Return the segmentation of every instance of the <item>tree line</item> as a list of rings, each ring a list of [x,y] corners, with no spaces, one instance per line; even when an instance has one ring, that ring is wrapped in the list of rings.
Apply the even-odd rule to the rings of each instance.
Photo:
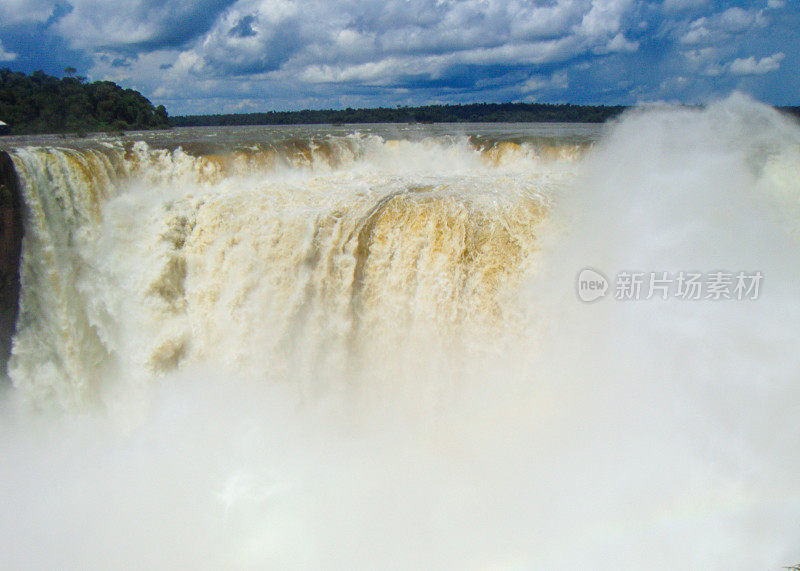
[[[177,127],[312,124],[407,123],[505,122],[569,122],[602,123],[619,115],[629,107],[624,106],[586,105],[531,103],[474,103],[457,105],[433,105],[414,107],[398,106],[394,108],[381,107],[368,109],[277,111],[255,113],[178,116],[170,117],[170,123]],[[781,111],[800,118],[800,107],[777,107]]]
[[[318,124],[369,123],[445,123],[468,122],[578,122],[601,123],[620,114],[627,107],[619,106],[530,103],[475,103],[458,105],[431,105],[415,107],[382,107],[367,109],[277,111],[259,113],[176,116],[170,119],[172,126],[228,126],[251,125]]]
[[[0,72],[0,121],[7,123],[11,134],[30,134],[51,133],[138,130],[170,127],[169,118],[163,104],[155,108],[150,101],[137,91],[123,88],[110,81],[87,82],[86,77],[74,76],[75,68],[66,68],[67,77],[59,78],[37,71],[30,75],[4,68]]]

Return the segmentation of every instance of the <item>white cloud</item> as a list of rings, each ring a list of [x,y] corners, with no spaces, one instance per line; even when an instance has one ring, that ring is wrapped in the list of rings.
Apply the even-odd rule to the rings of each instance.
[[[596,53],[631,53],[637,51],[639,47],[639,42],[630,41],[621,33],[619,33],[613,38],[599,51]]]
[[[688,44],[696,44],[704,42],[713,36],[708,28],[708,19],[704,17],[696,20],[690,23],[688,31],[686,31],[680,39],[681,43]]]
[[[785,0],[768,0],[767,4],[767,8],[770,9],[780,9],[784,7],[785,5]]]
[[[566,89],[569,85],[568,76],[566,72],[562,71],[553,73],[549,76],[535,75],[526,80],[522,86],[522,91],[526,93],[530,93],[548,89]]]
[[[239,2],[221,16],[196,48],[199,58],[195,71],[202,74],[230,73],[243,74],[268,72],[278,68],[302,46],[310,42],[301,23],[304,16],[299,5],[293,2],[281,0],[265,0],[260,2]]]
[[[785,54],[781,52],[758,59],[753,56],[745,58],[738,58],[730,62],[724,62],[725,56],[725,50],[715,47],[706,47],[698,49],[690,50],[681,53],[687,65],[688,69],[697,74],[709,77],[719,76],[727,72],[737,75],[761,75],[778,70]]]
[[[590,37],[607,37],[616,35],[620,30],[622,17],[632,6],[632,0],[594,0],[591,4],[590,9],[584,14],[579,28],[582,33]]]
[[[425,67],[418,67],[419,61],[404,59],[388,58],[383,60],[348,66],[322,65],[311,65],[302,72],[301,79],[313,83],[349,83],[353,82],[366,83],[372,85],[387,85],[392,78],[424,71],[429,75],[435,77],[441,69],[441,65],[437,65],[435,58],[429,58]]]
[[[736,33],[744,31],[754,24],[758,23],[762,16],[760,11],[752,10],[747,10],[737,7],[732,7],[719,14],[716,18],[718,26],[721,30],[730,33]]]
[[[52,15],[55,8],[55,2],[52,0],[3,0],[0,4],[0,21],[4,25],[13,25],[44,22]]]
[[[785,57],[785,53],[780,52],[758,59],[753,56],[746,58],[740,58],[736,59],[730,64],[729,71],[734,74],[741,75],[760,75],[775,71],[780,68],[780,63]]]
[[[17,54],[5,51],[2,43],[0,41],[0,62],[6,62],[15,60],[17,58]]]
[[[700,17],[693,20],[687,26],[683,26],[680,42],[684,44],[705,44],[718,43],[735,36],[758,28],[762,28],[769,24],[769,18],[764,15],[764,11],[759,9],[745,9],[738,7],[733,7],[709,16]]]
[[[508,12],[514,15],[510,24],[511,37],[521,40],[547,39],[557,37],[564,34],[571,26],[581,18],[585,8],[579,3],[559,2],[549,6],[531,6],[526,3],[511,3],[508,7]]]
[[[56,30],[75,48],[92,50],[109,48],[122,50],[150,45],[150,49],[155,49],[168,45],[177,45],[194,39],[208,28],[222,9],[221,3],[215,0],[198,0],[194,2],[181,2],[157,0],[116,0],[112,2],[105,0],[70,0],[71,10],[55,23]]]
[[[713,77],[721,75],[726,70],[725,65],[721,64],[722,56],[720,50],[714,47],[705,47],[701,48],[682,52],[682,55],[688,65],[688,69],[701,76]]]

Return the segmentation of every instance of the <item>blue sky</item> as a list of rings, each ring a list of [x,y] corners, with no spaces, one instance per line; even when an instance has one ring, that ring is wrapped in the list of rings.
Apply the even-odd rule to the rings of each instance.
[[[140,90],[156,104],[164,104],[171,114],[206,113],[471,102],[522,101],[621,104],[658,101],[702,103],[738,90],[772,104],[800,104],[800,2],[796,0],[765,0],[742,2],[716,2],[707,0],[199,0],[2,0],[0,7],[0,66],[28,72],[40,69],[59,76],[68,65],[92,80],[106,79]]]

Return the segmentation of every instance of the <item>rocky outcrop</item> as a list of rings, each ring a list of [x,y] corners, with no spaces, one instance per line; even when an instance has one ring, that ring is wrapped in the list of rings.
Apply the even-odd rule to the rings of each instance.
[[[12,160],[7,153],[0,151],[0,377],[5,376],[18,314],[20,285],[20,258],[23,233],[23,201],[18,180]]]

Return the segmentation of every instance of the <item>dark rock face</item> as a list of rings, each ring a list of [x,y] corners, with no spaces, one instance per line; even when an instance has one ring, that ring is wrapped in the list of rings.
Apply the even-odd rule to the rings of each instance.
[[[20,255],[24,228],[23,223],[23,202],[18,179],[12,160],[6,152],[0,152],[0,377],[7,375],[7,366],[19,308],[20,276]]]

